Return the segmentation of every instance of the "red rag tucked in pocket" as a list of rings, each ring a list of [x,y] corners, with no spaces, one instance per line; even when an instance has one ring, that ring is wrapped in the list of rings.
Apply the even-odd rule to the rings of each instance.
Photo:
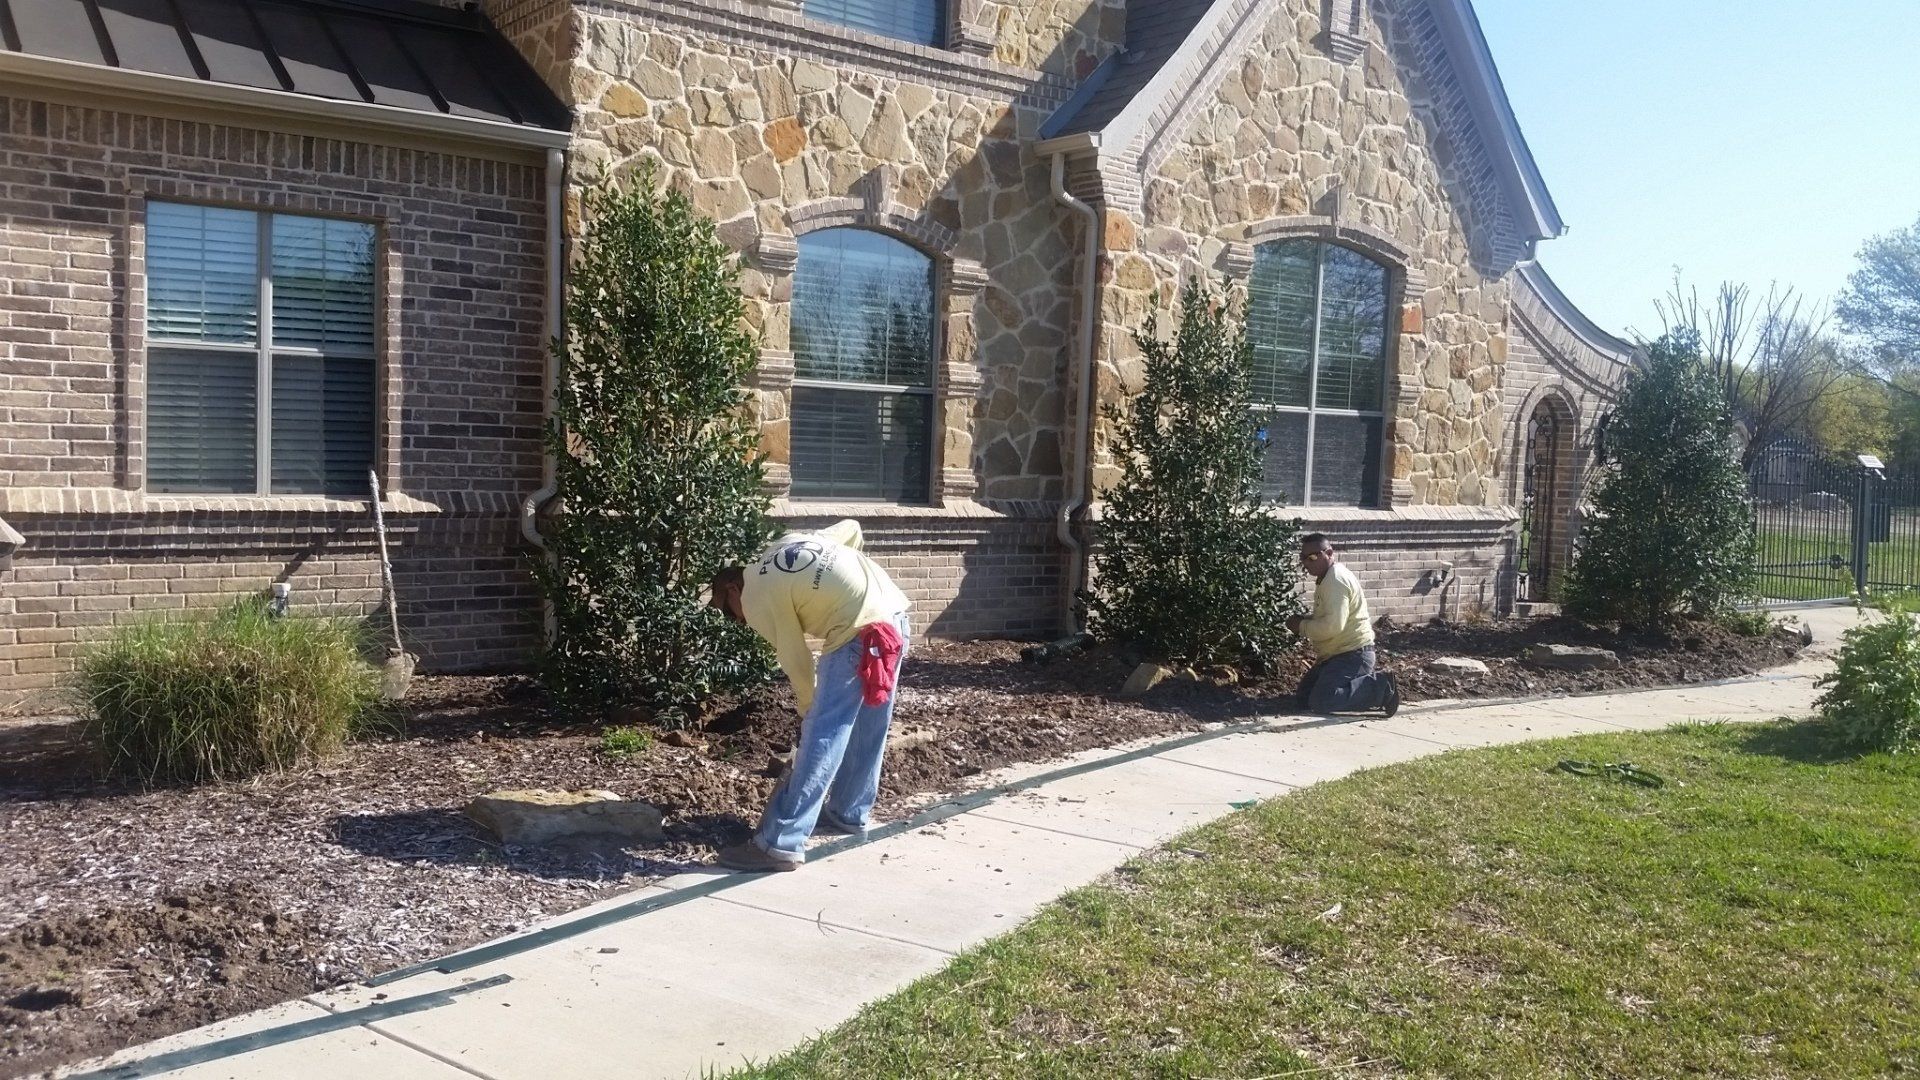
[[[862,650],[858,671],[862,685],[864,703],[868,706],[877,706],[886,703],[892,695],[896,686],[898,663],[904,648],[904,640],[897,628],[890,622],[876,622],[861,629],[858,638]]]

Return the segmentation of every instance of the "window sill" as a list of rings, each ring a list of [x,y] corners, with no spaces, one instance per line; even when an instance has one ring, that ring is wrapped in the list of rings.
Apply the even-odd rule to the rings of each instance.
[[[1404,527],[1477,525],[1505,527],[1519,521],[1520,513],[1516,508],[1504,505],[1456,506],[1418,504],[1393,509],[1323,506],[1274,506],[1270,509],[1276,516],[1297,519],[1307,525],[1336,524],[1400,526]],[[1089,516],[1094,520],[1104,519],[1106,504],[1102,501],[1094,505]]]
[[[313,496],[230,496],[195,494],[168,495],[114,488],[65,488],[39,487],[0,489],[0,515],[147,515],[256,513],[279,514],[370,514],[370,501]],[[506,493],[432,492],[421,498],[402,492],[387,491],[381,505],[383,513],[401,516],[460,514],[517,514],[520,500]]]
[[[980,96],[1035,99],[1056,105],[1073,93],[1073,83],[1054,74],[1002,63],[989,57],[912,43],[801,15],[732,0],[610,0],[601,7],[709,34],[719,30],[753,43],[832,64],[874,71],[916,82],[932,82]]]
[[[864,520],[873,519],[910,519],[933,520],[975,519],[984,520],[1025,520],[1046,515],[1034,512],[1040,504],[991,505],[970,499],[950,500],[944,505],[911,505],[868,501],[787,499],[774,499],[769,511],[770,516],[778,520],[823,518]]]

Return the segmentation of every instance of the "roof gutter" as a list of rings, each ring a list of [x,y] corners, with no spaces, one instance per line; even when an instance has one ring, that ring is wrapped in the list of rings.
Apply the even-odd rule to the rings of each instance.
[[[0,51],[0,77],[15,76],[32,88],[62,87],[94,93],[117,90],[137,99],[203,107],[210,104],[364,128],[529,148],[565,149],[571,142],[571,132],[476,118],[424,112],[379,104],[326,98],[157,73],[132,71],[101,65]]]

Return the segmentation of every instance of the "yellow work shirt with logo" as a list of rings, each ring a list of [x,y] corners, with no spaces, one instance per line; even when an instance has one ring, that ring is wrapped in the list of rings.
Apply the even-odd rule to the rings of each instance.
[[[1301,632],[1311,645],[1317,657],[1323,659],[1373,645],[1374,637],[1367,605],[1358,579],[1345,565],[1336,562],[1318,581],[1314,590],[1313,613],[1301,623]]]
[[[864,540],[859,523],[847,519],[821,531],[786,533],[745,569],[741,608],[747,624],[774,647],[779,664],[791,683],[802,716],[811,708],[816,683],[815,660],[808,638],[820,641],[823,652],[831,652],[853,641],[861,629],[876,622],[889,621],[908,610],[908,601],[885,572],[859,550]]]

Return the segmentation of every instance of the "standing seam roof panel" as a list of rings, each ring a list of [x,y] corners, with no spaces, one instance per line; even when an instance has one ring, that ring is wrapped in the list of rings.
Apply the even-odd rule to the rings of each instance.
[[[481,15],[408,0],[187,0],[0,0],[0,49],[24,55],[203,81],[563,131],[572,127],[569,111],[506,40]]]

